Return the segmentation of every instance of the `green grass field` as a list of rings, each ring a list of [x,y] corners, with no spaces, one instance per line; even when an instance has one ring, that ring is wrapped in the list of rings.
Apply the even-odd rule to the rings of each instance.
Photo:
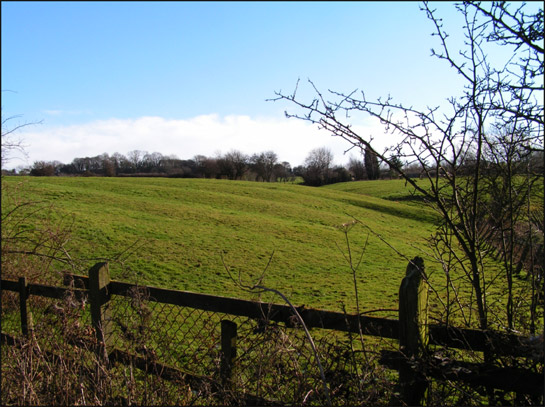
[[[129,248],[126,264],[131,271],[124,270],[114,262],[111,267],[112,277],[153,286],[240,298],[257,299],[256,294],[246,293],[231,281],[222,263],[222,256],[236,276],[240,272],[244,281],[248,283],[257,277],[266,266],[273,251],[274,255],[264,281],[265,285],[282,291],[295,305],[340,311],[344,305],[349,313],[355,311],[355,299],[351,272],[341,250],[346,254],[347,250],[342,224],[357,218],[381,238],[357,223],[349,232],[350,244],[356,258],[367,241],[367,246],[357,277],[362,311],[397,308],[398,291],[409,258],[419,255],[426,258],[426,238],[433,234],[436,214],[413,197],[402,181],[369,181],[342,183],[319,188],[291,184],[199,179],[135,178],[4,177],[3,194],[18,187],[24,199],[51,202],[56,220],[74,219],[72,236],[66,246],[72,256],[88,259],[89,266],[101,259],[112,259]],[[429,260],[426,270],[438,287],[444,284],[443,272]],[[8,210],[9,200],[2,200],[2,211]],[[375,315],[397,316],[393,312]]]
[[[140,282],[161,287],[236,297],[251,297],[231,282],[222,264],[221,255],[235,273],[241,272],[247,281],[262,272],[274,250],[274,256],[265,278],[265,284],[286,293],[297,305],[338,310],[343,302],[349,311],[354,308],[352,276],[339,247],[346,251],[345,239],[341,225],[355,218],[361,220],[407,257],[416,256],[433,229],[433,213],[413,205],[380,198],[385,195],[408,196],[399,181],[357,182],[319,188],[277,183],[236,182],[226,180],[141,178],[37,178],[5,177],[2,182],[9,188],[21,183],[26,199],[52,201],[57,219],[74,216],[74,231],[67,247],[76,256],[88,258],[112,258],[138,241],[138,249],[132,253],[127,262]],[[371,233],[358,277],[363,306],[367,310],[378,308],[396,308],[397,291],[407,262]],[[352,248],[358,254],[369,235],[364,228],[358,225],[349,232]],[[117,270],[114,264],[111,271],[115,279]]]

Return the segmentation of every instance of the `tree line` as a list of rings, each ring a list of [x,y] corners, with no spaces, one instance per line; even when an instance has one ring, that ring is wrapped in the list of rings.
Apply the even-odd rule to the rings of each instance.
[[[276,153],[269,151],[248,155],[236,150],[213,157],[197,155],[190,159],[181,159],[174,155],[163,155],[162,153],[133,150],[124,155],[117,152],[111,155],[105,153],[95,156],[77,157],[67,164],[57,161],[35,161],[31,166],[18,171],[18,175],[45,176],[94,176],[117,177],[149,177],[202,178],[257,181],[266,182],[293,182],[296,177],[301,177],[306,185],[317,186],[354,180],[373,180],[393,175],[391,168],[381,167],[377,154],[366,150],[360,159],[351,157],[347,165],[334,165],[333,154],[328,148],[322,147],[311,151],[306,158],[304,164],[292,168],[288,161],[280,161]],[[15,170],[2,172],[15,175]],[[418,169],[413,168],[415,174],[420,173]],[[404,166],[399,159],[398,166]]]
[[[162,153],[133,150],[124,155],[117,152],[111,155],[105,153],[90,157],[75,157],[70,164],[65,164],[58,161],[37,161],[30,167],[18,173],[36,176],[103,176],[107,177],[124,176],[148,176],[186,178],[222,178],[234,180],[249,179],[260,181],[287,181],[294,175],[289,162],[280,162],[276,154],[271,151],[264,152],[250,156],[244,154],[237,150],[233,150],[223,155],[212,157],[197,155],[190,159],[181,159],[174,155],[163,155]]]
[[[423,162],[413,162],[403,161],[400,155],[391,154],[388,161],[379,158],[379,154],[369,147],[364,148],[360,158],[351,157],[346,165],[334,165],[333,154],[328,148],[322,147],[310,151],[303,164],[292,168],[288,161],[279,161],[277,154],[272,151],[266,151],[258,154],[248,155],[236,150],[214,157],[197,155],[190,159],[181,159],[174,155],[164,155],[158,152],[151,153],[135,149],[124,155],[117,152],[111,155],[105,153],[95,156],[74,158],[71,163],[65,164],[59,161],[35,161],[32,166],[18,170],[18,175],[45,176],[84,176],[200,178],[277,182],[294,182],[297,177],[301,177],[306,186],[319,186],[341,182],[398,178],[400,169],[409,178],[419,178],[434,172],[434,167]],[[535,170],[539,171],[538,167],[542,167],[543,153],[535,153],[520,159],[520,168],[529,166]],[[475,158],[469,153],[457,172],[470,174],[475,164]],[[9,171],[4,170],[2,174],[15,175],[15,170]],[[485,169],[491,165],[482,165]]]

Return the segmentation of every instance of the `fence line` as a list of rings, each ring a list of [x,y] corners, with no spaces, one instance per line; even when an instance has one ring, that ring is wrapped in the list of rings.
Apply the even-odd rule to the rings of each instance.
[[[240,316],[257,319],[265,317],[269,320],[284,323],[289,327],[294,325],[293,313],[288,305],[272,304],[226,297],[175,290],[133,284],[112,280],[109,286],[109,291],[112,295],[131,296],[132,289],[146,289],[151,301]],[[533,352],[531,348],[525,345],[525,337],[519,335],[489,330],[485,331],[476,329],[462,328],[437,324],[428,324],[429,344],[467,350],[480,351],[493,350],[495,354],[504,356],[529,357]],[[296,307],[308,328],[317,328],[348,332],[359,333],[358,318],[364,335],[375,336],[392,339],[399,339],[399,320],[361,315],[347,314],[338,312]],[[70,278],[74,280],[76,286],[89,288],[89,280],[88,276],[66,275],[67,285]],[[44,286],[39,286],[36,291],[37,296],[47,291]],[[57,295],[64,295],[64,291],[59,291]]]
[[[428,344],[475,351],[490,351],[497,355],[516,357],[532,357],[535,351],[522,336],[494,331],[486,331],[433,324],[427,324],[427,286],[422,274],[424,267],[422,259],[416,258],[410,262],[400,288],[400,320],[349,314],[306,308],[297,308],[307,328],[318,328],[344,332],[359,333],[360,327],[364,335],[400,340],[400,352],[383,351],[382,364],[400,371],[401,403],[420,404],[425,391],[426,378],[406,360],[423,358]],[[1,279],[0,290],[19,292],[20,303],[21,329],[25,336],[32,327],[32,315],[27,309],[26,303],[30,295],[61,299],[70,293],[79,299],[86,299],[91,305],[92,324],[101,347],[98,351],[102,358],[109,356],[121,361],[130,359],[127,353],[113,347],[111,340],[112,321],[108,305],[113,296],[132,297],[136,290],[145,290],[147,301],[236,316],[283,323],[288,327],[297,327],[297,322],[289,306],[252,301],[145,286],[110,280],[107,263],[98,263],[90,269],[89,276],[65,275],[64,284],[70,284],[72,288],[50,286],[39,284],[28,284],[24,278],[14,281]],[[432,364],[425,373],[430,377],[461,381],[530,394],[543,394],[543,377],[537,373],[521,369],[489,367],[472,363],[451,361],[450,370]],[[230,321],[222,321],[221,360],[221,382],[227,384],[236,354],[237,325]],[[449,375],[447,371],[461,371],[462,374]],[[2,334],[4,340],[8,337]]]
[[[193,308],[206,311],[217,312],[256,319],[265,318],[272,321],[285,323],[288,327],[294,325],[293,315],[289,306],[265,303],[219,296],[167,289],[134,284],[111,280],[108,287],[109,294],[130,297],[132,289],[144,289],[149,292],[149,301]],[[489,330],[487,331],[434,324],[429,324],[429,344],[474,351],[493,350],[496,354],[504,356],[529,357],[533,352],[532,348],[525,346],[525,337],[519,335]],[[306,308],[297,308],[308,328],[318,328],[358,333],[358,315]],[[61,299],[69,292],[75,293],[77,299],[86,295],[89,288],[89,276],[67,275],[67,279],[74,279],[76,287],[85,287],[75,289],[37,284],[27,284],[27,294],[57,299]],[[359,319],[364,335],[395,339],[399,339],[399,320],[360,315]],[[1,290],[19,292],[19,282],[1,279]]]

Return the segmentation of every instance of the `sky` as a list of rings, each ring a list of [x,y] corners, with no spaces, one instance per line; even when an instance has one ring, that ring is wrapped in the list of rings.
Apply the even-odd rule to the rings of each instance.
[[[1,65],[2,119],[10,126],[39,122],[22,128],[17,134],[25,146],[27,157],[13,157],[5,168],[31,165],[39,160],[69,163],[75,158],[140,150],[189,159],[196,155],[215,156],[235,149],[250,154],[273,150],[280,160],[299,166],[313,148],[326,147],[333,151],[336,164],[345,164],[354,152],[344,153],[350,145],[307,122],[285,116],[284,112],[297,113],[296,106],[286,101],[272,101],[278,92],[291,94],[300,78],[302,97],[308,90],[308,78],[324,93],[329,89],[344,92],[360,89],[371,99],[392,95],[395,101],[422,108],[444,104],[447,98],[460,93],[461,81],[444,61],[431,57],[430,48],[439,46],[436,37],[430,36],[434,28],[417,2],[66,2],[1,1]],[[450,2],[432,3],[449,28],[453,41],[460,41],[459,15]],[[373,136],[378,143],[389,144],[382,127],[364,118],[357,118],[353,124],[363,137]]]

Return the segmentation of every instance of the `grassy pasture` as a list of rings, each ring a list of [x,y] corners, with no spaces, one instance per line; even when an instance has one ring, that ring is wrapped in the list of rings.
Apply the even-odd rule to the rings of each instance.
[[[341,250],[346,254],[346,243],[342,225],[356,217],[407,258],[402,257],[380,239],[358,224],[349,233],[353,256],[357,257],[367,240],[366,250],[357,276],[361,307],[363,312],[383,308],[396,309],[399,285],[404,274],[408,258],[420,255],[425,257],[426,246],[425,239],[433,233],[436,215],[412,197],[402,181],[369,181],[344,183],[318,188],[289,184],[200,179],[135,178],[4,177],[3,193],[18,187],[26,199],[51,202],[57,220],[74,218],[73,233],[66,247],[75,256],[89,259],[89,266],[103,258],[113,258],[137,242],[125,263],[129,268],[129,273],[112,263],[111,271],[114,278],[167,288],[256,300],[257,295],[244,292],[229,279],[221,260],[221,253],[235,275],[240,271],[245,282],[255,278],[265,268],[273,251],[274,255],[264,281],[267,286],[281,290],[297,305],[340,311],[344,305],[349,313],[355,311],[352,275]],[[439,268],[427,259],[427,272],[438,286],[442,285],[444,278]],[[2,212],[8,210],[9,200],[2,200]]]
[[[343,224],[357,218],[407,258],[419,255],[425,258],[428,276],[444,298],[444,277],[439,267],[426,256],[426,238],[433,233],[437,219],[436,214],[412,196],[402,181],[369,181],[345,183],[316,188],[293,184],[244,182],[197,179],[133,178],[4,177],[2,181],[2,216],[10,210],[11,194],[16,190],[19,198],[52,205],[54,221],[73,220],[73,233],[66,247],[73,256],[86,258],[89,267],[100,259],[112,258],[138,242],[127,259],[128,271],[114,262],[110,268],[113,278],[150,285],[239,298],[256,299],[257,295],[244,292],[230,280],[222,265],[221,254],[235,272],[240,271],[246,280],[259,274],[266,265],[273,249],[275,253],[265,278],[265,285],[282,290],[296,305],[340,311],[344,305],[349,313],[356,310],[351,272],[339,248],[346,252]],[[348,235],[356,259],[367,240],[362,266],[357,274],[362,312],[398,306],[398,289],[408,261],[361,225],[355,225]],[[180,355],[198,355],[204,341],[186,341],[187,333],[206,336],[206,331],[201,329],[208,318],[197,313],[182,314],[179,307],[152,307],[150,335],[123,343],[128,350],[143,341],[167,359],[181,361]],[[504,308],[504,299],[499,291],[505,283],[499,278],[485,289],[497,299],[493,307]],[[139,324],[139,315],[121,301],[117,309],[121,320]],[[269,354],[256,348],[247,357],[253,367],[257,358],[279,361],[274,347]],[[342,333],[313,330],[314,339],[346,339]],[[46,211],[32,213],[20,227],[31,227],[47,215]],[[432,317],[440,314],[440,303],[433,292],[430,296]],[[470,295],[466,280],[457,279],[455,285],[468,299]],[[18,311],[15,307],[14,312],[3,316],[7,325],[16,326]],[[365,342],[368,347],[391,345],[381,339],[373,338]],[[32,306],[36,322],[47,320]],[[370,314],[396,318],[396,311]],[[461,325],[462,319],[453,315],[451,321]],[[213,327],[220,324],[214,318]]]
[[[129,178],[37,178],[5,177],[3,182],[8,190],[21,183],[26,199],[51,201],[58,219],[74,216],[74,231],[67,247],[74,255],[87,258],[111,258],[137,241],[139,245],[127,262],[139,282],[162,287],[227,296],[253,298],[230,282],[222,264],[221,253],[232,270],[247,279],[254,277],[265,267],[274,249],[274,256],[265,279],[266,284],[283,292],[299,305],[338,310],[343,302],[350,312],[354,309],[352,276],[339,248],[347,250],[341,225],[355,217],[377,232],[393,246],[408,257],[416,256],[433,229],[433,214],[412,205],[376,197],[376,187],[370,195],[362,194],[366,187],[380,184],[373,182],[347,183],[360,189],[357,193],[345,191],[338,187],[314,188],[290,184],[198,179]],[[396,308],[398,288],[407,262],[376,237],[370,235],[363,263],[358,273],[363,306],[367,310],[378,308]],[[367,231],[358,225],[349,232],[352,247],[358,254],[367,239]],[[381,181],[381,191],[406,196],[399,181]],[[114,278],[119,277],[115,265],[111,270]]]

